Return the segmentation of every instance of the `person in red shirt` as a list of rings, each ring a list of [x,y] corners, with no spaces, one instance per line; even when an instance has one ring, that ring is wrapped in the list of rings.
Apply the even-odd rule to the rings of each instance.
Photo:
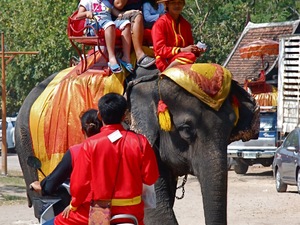
[[[30,189],[40,193],[43,196],[49,196],[53,195],[57,193],[61,184],[70,178],[73,169],[76,161],[79,156],[79,150],[81,149],[82,143],[75,145],[70,147],[66,152],[60,162],[52,172],[40,182],[39,181],[35,181],[30,184]],[[100,132],[100,128],[102,127],[102,123],[98,118],[96,109],[90,109],[81,114],[80,116],[82,132],[85,138],[90,137]],[[88,224],[88,219],[90,202],[91,198],[89,196],[86,201],[84,206],[69,216],[68,220],[64,219],[62,213],[57,216],[55,224]],[[66,206],[64,201],[62,201],[57,210],[61,212],[69,205],[70,197],[68,193],[68,201]],[[44,224],[53,224],[53,220],[49,220]]]
[[[191,64],[195,62],[196,58],[200,55],[201,49],[196,46],[193,39],[192,33],[192,29],[190,24],[181,14],[182,11],[185,4],[185,0],[162,0],[157,2],[164,2],[167,13],[159,18],[155,23],[153,27],[151,32],[153,41],[153,46],[156,58],[156,66],[161,72],[168,68],[176,65],[185,64]]]
[[[109,93],[100,98],[98,105],[99,111],[98,115],[104,125],[101,129],[100,133],[86,140],[83,145],[80,151],[81,156],[76,162],[71,178],[71,188],[72,198],[70,206],[71,210],[76,211],[81,205],[90,193],[92,197],[92,204],[97,205],[102,205],[108,201],[111,207],[112,216],[119,214],[132,214],[138,219],[139,225],[143,225],[144,211],[144,204],[141,197],[142,194],[143,184],[151,185],[155,183],[159,176],[158,167],[155,154],[146,137],[129,130],[125,130],[121,123],[125,116],[127,105],[126,99],[121,95],[114,93]]]

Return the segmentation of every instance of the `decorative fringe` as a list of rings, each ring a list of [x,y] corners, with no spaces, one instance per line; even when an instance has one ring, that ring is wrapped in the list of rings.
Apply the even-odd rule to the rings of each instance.
[[[161,129],[165,131],[170,131],[171,129],[171,120],[168,108],[166,104],[161,100],[158,103],[158,118]]]
[[[277,106],[278,92],[274,91],[272,92],[263,93],[257,94],[253,94],[253,96],[257,102],[260,106]]]
[[[231,103],[236,116],[236,119],[234,123],[234,125],[235,127],[239,119],[239,107],[240,105],[238,100],[236,96],[232,96],[232,103]]]

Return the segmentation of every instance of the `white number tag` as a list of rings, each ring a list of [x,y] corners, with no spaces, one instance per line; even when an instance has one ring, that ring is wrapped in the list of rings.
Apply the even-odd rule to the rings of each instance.
[[[108,135],[109,140],[113,143],[122,137],[122,135],[120,131],[118,130],[117,130],[112,133]]]

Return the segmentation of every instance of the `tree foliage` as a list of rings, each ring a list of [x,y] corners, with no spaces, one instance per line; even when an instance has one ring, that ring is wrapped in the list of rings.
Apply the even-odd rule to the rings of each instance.
[[[213,62],[221,64],[223,63],[234,46],[244,28],[249,20],[254,23],[275,22],[281,22],[299,19],[300,5],[299,1],[287,0],[224,0],[205,0],[201,1],[195,0],[186,0],[186,6],[183,14],[193,26],[193,30],[194,38],[196,41],[200,40],[209,46],[208,50],[199,61],[204,62]]]
[[[6,66],[7,98],[7,107],[8,115],[14,113],[18,110],[25,98],[33,87],[50,75],[63,69],[69,66],[70,57],[76,54],[72,48],[66,34],[67,19],[77,7],[78,0],[65,1],[61,0],[1,0],[0,3],[0,29],[5,33],[5,51],[39,51],[39,55],[18,55]],[[183,13],[185,17],[192,24],[195,42],[200,41],[205,42],[209,47],[208,51],[198,60],[201,62],[214,62],[222,64],[232,49],[244,28],[248,19],[255,23],[268,22],[275,22],[299,19],[300,5],[299,1],[289,0],[186,0],[186,5]]]
[[[16,113],[31,89],[37,84],[53,73],[68,67],[70,55],[74,54],[66,35],[67,19],[76,8],[79,1],[49,0],[0,0],[0,7],[2,10],[0,18],[0,29],[4,32],[5,42],[5,51],[39,51],[39,55],[17,55],[6,67],[7,99],[7,109],[8,115]]]

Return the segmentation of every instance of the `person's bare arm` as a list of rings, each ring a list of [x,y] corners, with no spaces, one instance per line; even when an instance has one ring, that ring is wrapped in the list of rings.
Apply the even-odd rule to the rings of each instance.
[[[201,53],[205,52],[205,50],[201,48],[197,47],[197,45],[190,45],[184,48],[180,48],[180,51],[183,52],[190,52],[194,53],[196,57],[199,57]]]
[[[140,11],[141,10],[137,10],[131,9],[133,10],[128,10],[123,13],[124,15],[129,14],[131,13]]]
[[[113,10],[111,11],[112,15],[114,15],[116,17],[121,16],[119,15],[123,13],[122,12],[116,8],[115,7],[111,9]]]
[[[33,182],[29,185],[29,186],[31,190],[36,191],[36,192],[41,194],[42,189],[39,181],[35,181]]]
[[[141,10],[132,10],[122,11],[118,10],[115,8],[113,8],[112,13],[114,16],[118,17],[122,17],[124,14],[124,16],[128,14],[132,13],[136,11],[137,12]],[[115,12],[113,12],[114,9]]]
[[[68,206],[63,210],[62,215],[63,218],[68,218],[71,210],[70,206]]]
[[[122,10],[125,6],[127,4],[127,0],[115,0],[114,3],[114,7],[119,10]]]
[[[194,52],[198,51],[198,47],[195,45],[188,45],[190,46],[182,47],[180,48],[181,52]]]
[[[93,17],[93,13],[90,11],[88,11],[84,8],[86,7],[80,6],[78,11],[77,18],[78,19],[82,19],[87,18],[92,19]]]

